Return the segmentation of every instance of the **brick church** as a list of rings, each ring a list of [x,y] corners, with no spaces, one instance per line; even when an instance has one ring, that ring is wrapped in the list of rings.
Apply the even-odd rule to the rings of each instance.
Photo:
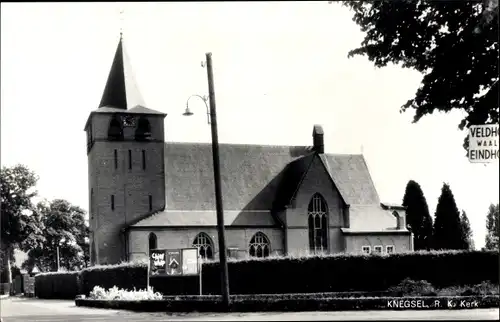
[[[218,259],[218,248],[211,144],[164,142],[164,113],[147,108],[141,99],[120,39],[99,106],[90,115],[86,123],[89,184],[90,243],[92,264],[110,264],[147,257],[150,249],[198,247],[203,258]],[[413,250],[412,237],[406,226],[404,207],[381,203],[363,156],[332,154],[324,152],[323,129],[318,125],[313,125],[311,146],[288,146],[220,144],[221,177],[228,255],[234,258],[252,256],[263,257],[271,255],[302,254],[310,252],[338,253],[342,252],[389,253]]]

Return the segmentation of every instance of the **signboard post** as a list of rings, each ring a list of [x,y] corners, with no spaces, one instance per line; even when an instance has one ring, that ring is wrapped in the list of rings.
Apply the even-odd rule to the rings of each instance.
[[[202,294],[201,273],[201,262],[199,256],[199,252],[198,248],[185,248],[183,249],[159,249],[151,250],[148,268],[148,280],[147,285],[150,285],[149,280],[150,276],[194,276],[199,275],[200,289],[200,295]]]
[[[470,127],[469,134],[469,161],[472,163],[491,163],[500,160],[499,143],[499,124],[491,124],[489,125],[474,125]]]

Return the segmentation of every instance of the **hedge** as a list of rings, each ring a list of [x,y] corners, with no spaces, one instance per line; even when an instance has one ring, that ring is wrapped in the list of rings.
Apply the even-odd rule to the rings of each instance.
[[[396,285],[407,277],[417,281],[426,280],[437,288],[456,286],[475,285],[487,281],[498,285],[499,273],[498,251],[443,251],[439,252],[416,252],[387,255],[349,255],[343,254],[323,256],[313,256],[296,258],[288,257],[247,260],[230,260],[229,265],[230,294],[268,294],[350,292],[383,292]],[[63,283],[68,289],[57,294],[83,294],[88,295],[95,285],[108,289],[116,286],[122,289],[145,289],[147,281],[147,268],[145,263],[124,263],[118,265],[96,266],[82,270],[79,275],[79,288],[73,283]],[[165,295],[199,295],[199,280],[197,276],[189,277],[151,277],[150,284],[155,290]],[[220,285],[219,263],[203,263],[203,294],[220,294]],[[56,297],[43,292],[36,292],[39,297]],[[40,286],[47,290],[53,286]]]
[[[499,269],[498,252],[492,251],[434,251],[430,252],[414,252],[386,255],[348,255],[344,254],[295,258],[291,257],[233,261],[228,264],[229,271],[230,289],[232,294],[312,293],[325,292],[368,291],[384,291],[397,284],[406,278],[417,280],[426,280],[437,288],[443,288],[451,286],[474,285],[486,281],[497,284],[499,280]],[[215,262],[203,265],[203,288],[207,294],[220,294],[220,282],[219,263]]]
[[[95,286],[100,286],[106,289],[116,286],[123,289],[145,289],[147,282],[147,265],[142,262],[134,262],[130,263],[123,263],[115,265],[95,266],[83,269],[80,273],[80,281],[79,294],[89,294]]]
[[[229,311],[236,312],[252,312],[273,311],[277,312],[304,311],[368,310],[421,309],[427,310],[432,309],[457,309],[480,308],[497,308],[500,303],[498,296],[441,297],[423,297],[395,298],[390,297],[350,298],[282,298],[276,295],[275,299],[254,297],[240,298],[232,297]],[[221,312],[228,311],[224,306],[220,296],[216,298],[202,296],[197,298],[185,299],[175,299],[132,301],[119,300],[113,301],[86,299],[75,299],[76,306],[84,306],[88,307],[120,309],[143,312]]]
[[[35,276],[35,296],[47,299],[74,299],[78,293],[79,272],[49,272],[47,273],[42,273]]]

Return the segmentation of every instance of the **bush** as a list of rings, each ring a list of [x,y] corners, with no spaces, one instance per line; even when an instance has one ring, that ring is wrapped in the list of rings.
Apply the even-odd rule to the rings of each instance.
[[[428,282],[423,280],[419,281],[415,281],[407,278],[400,283],[396,286],[390,287],[388,291],[395,296],[422,296],[437,295],[437,294],[433,286]]]
[[[35,295],[40,298],[49,299],[74,299],[78,292],[78,272],[48,272],[46,273],[42,273],[35,276]]]
[[[80,283],[79,294],[89,295],[96,285],[97,286],[107,289],[113,288],[115,286],[125,290],[142,289],[146,288],[147,282],[147,264],[143,262],[132,262],[128,263],[123,263],[115,265],[95,266],[83,269],[80,273]]]
[[[159,300],[163,299],[163,295],[157,292],[154,292],[151,287],[146,290],[135,290],[131,291],[120,289],[116,286],[108,290],[96,285],[89,295],[90,299],[99,300],[121,300],[132,301],[155,300]]]
[[[323,292],[367,291],[384,291],[408,278],[417,281],[426,280],[438,289],[453,286],[475,285],[488,280],[494,284],[498,284],[498,277],[499,265],[497,252],[489,251],[420,251],[387,255],[366,255],[340,254],[321,256],[288,257],[244,260],[233,260],[228,263],[229,272],[230,288],[232,294],[312,293]],[[221,294],[220,287],[219,262],[203,264],[203,288],[205,294]]]
[[[499,285],[492,284],[488,280],[481,283],[471,286],[466,286],[450,287],[441,289],[436,293],[441,296],[478,296],[499,295]]]

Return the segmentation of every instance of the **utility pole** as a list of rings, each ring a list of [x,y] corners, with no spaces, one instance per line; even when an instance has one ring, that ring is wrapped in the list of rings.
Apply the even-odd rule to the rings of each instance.
[[[60,270],[60,260],[59,245],[56,248],[57,264],[57,272],[61,271]]]
[[[219,255],[221,274],[222,294],[224,307],[228,309],[230,304],[229,291],[229,284],[227,258],[226,250],[224,221],[223,204],[221,189],[220,162],[217,124],[215,95],[212,64],[212,53],[206,53],[206,59],[208,82],[209,95],[210,113],[210,119],[212,139],[213,160],[215,188],[216,206],[218,231],[219,251]]]

